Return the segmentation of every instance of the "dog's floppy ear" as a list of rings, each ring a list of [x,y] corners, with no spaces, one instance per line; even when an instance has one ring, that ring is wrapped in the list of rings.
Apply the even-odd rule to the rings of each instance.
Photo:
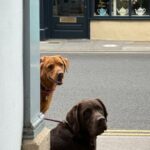
[[[43,56],[41,57],[40,58],[40,76],[41,78],[44,74],[44,68],[43,70],[44,66],[44,61],[46,60],[47,56]]]
[[[40,63],[42,63],[49,57],[51,56],[41,56],[40,59]]]
[[[62,61],[64,65],[64,66],[66,73],[69,67],[69,60],[68,59],[61,56],[58,57],[62,60]]]
[[[104,115],[107,121],[107,119],[108,114],[106,108],[104,104],[100,99],[96,99],[102,106],[104,111]]]
[[[78,115],[79,111],[78,113],[79,109],[78,111],[78,105],[75,105],[67,114],[66,119],[68,123],[70,128],[73,130],[74,134],[77,134],[79,131],[79,127],[80,129],[79,124],[79,120]]]

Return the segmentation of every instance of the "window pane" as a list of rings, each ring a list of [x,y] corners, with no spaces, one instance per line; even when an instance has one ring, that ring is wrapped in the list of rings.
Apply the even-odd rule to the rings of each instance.
[[[84,0],[53,0],[53,16],[83,16],[84,10]]]
[[[149,0],[132,0],[131,4],[132,6],[132,15],[135,16],[144,16],[148,15],[149,4]]]
[[[110,12],[109,10],[109,6],[110,0],[95,0],[94,14],[94,16],[109,16]]]
[[[129,0],[112,0],[112,16],[128,16],[129,14]]]

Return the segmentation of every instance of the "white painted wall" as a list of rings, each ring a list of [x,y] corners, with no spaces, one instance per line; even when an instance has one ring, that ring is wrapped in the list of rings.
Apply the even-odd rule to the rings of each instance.
[[[22,5],[22,0],[0,0],[0,149],[3,150],[19,150],[21,147],[22,134],[23,118],[23,65],[22,60],[23,62],[22,34],[22,14],[23,16],[22,10],[23,12]]]

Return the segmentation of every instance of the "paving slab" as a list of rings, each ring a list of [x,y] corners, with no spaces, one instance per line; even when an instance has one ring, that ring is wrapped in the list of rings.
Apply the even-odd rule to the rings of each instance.
[[[97,150],[150,150],[150,136],[99,136],[97,140]]]

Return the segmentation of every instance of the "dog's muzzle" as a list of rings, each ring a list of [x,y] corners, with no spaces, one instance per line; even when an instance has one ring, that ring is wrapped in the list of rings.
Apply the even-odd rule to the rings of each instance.
[[[52,78],[49,76],[48,79],[52,82],[58,85],[61,85],[63,82],[62,83],[64,75],[63,73],[59,73],[57,76],[57,79],[56,80]]]
[[[98,129],[100,134],[104,132],[106,129],[107,131],[107,128],[106,119],[102,117],[103,118],[99,118],[97,119],[97,123]]]

